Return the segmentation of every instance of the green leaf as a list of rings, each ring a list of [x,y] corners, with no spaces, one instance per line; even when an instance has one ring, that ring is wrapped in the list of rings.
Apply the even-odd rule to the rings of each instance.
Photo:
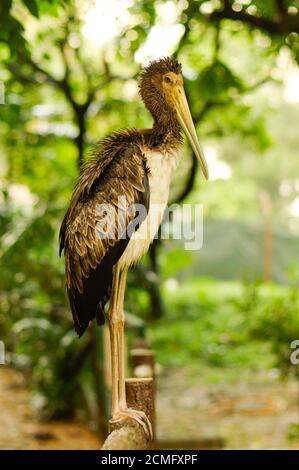
[[[37,4],[36,0],[23,0],[24,3],[32,15],[38,18],[39,16],[38,4]]]
[[[39,0],[39,5],[38,3],[39,8],[39,12],[40,16],[44,14],[51,15],[49,16],[57,17],[59,14],[59,7],[62,7],[63,2],[59,2],[58,0]]]
[[[202,71],[201,75],[198,81],[198,85],[201,91],[202,96],[207,100],[217,98],[223,97],[227,97],[227,92],[231,89],[241,90],[243,86],[240,78],[234,74],[228,66],[220,61],[217,60]]]
[[[3,24],[5,27],[4,21],[7,18],[12,5],[12,0],[4,0],[4,1],[0,3],[0,17],[2,21],[1,21],[2,23],[1,28],[3,28]]]

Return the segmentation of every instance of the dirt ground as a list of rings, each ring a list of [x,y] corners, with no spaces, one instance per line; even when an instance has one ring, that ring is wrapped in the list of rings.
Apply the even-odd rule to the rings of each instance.
[[[96,435],[85,426],[75,423],[54,422],[47,424],[39,423],[34,417],[30,404],[30,394],[24,387],[24,380],[21,373],[5,366],[0,366],[0,392],[1,414],[0,439],[0,449],[73,449],[99,449],[100,443]]]
[[[203,385],[197,380],[191,385],[187,387],[188,379],[186,371],[181,370],[172,374],[160,384],[159,397],[157,404],[157,413],[159,417],[158,430],[158,436],[162,438],[167,433],[169,439],[192,439],[218,438],[223,439],[225,449],[290,449],[299,448],[299,384],[293,380],[282,382],[275,380],[261,381],[259,376],[254,382],[251,377],[249,382],[244,380],[236,383],[228,383]],[[287,437],[295,424],[298,439],[290,441]],[[173,390],[177,390],[174,397]]]
[[[298,385],[294,381],[269,383],[259,383],[215,384],[203,385],[196,382],[188,386],[184,371],[175,371],[159,381],[159,389],[157,403],[157,414],[159,418],[157,425],[157,437],[162,440],[194,440],[222,438],[225,443],[225,448],[236,448],[258,449],[262,448],[275,449],[299,448],[299,440],[289,441],[288,434],[291,426],[299,423],[299,410],[298,406],[299,394]],[[1,365],[0,374],[1,424],[0,431],[0,449],[100,449],[100,443],[96,435],[86,426],[73,422],[54,422],[46,424],[39,423],[34,417],[30,404],[30,395],[24,386],[24,382],[21,372]]]

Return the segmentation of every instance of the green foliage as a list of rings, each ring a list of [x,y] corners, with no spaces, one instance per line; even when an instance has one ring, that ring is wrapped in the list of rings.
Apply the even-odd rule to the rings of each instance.
[[[237,280],[244,279],[250,281],[263,278],[264,272],[264,230],[262,225],[257,222],[250,221],[259,210],[256,199],[254,183],[242,188],[239,183],[234,184],[230,181],[230,194],[227,194],[227,183],[218,184],[214,186],[211,181],[208,195],[199,202],[204,203],[205,217],[203,223],[203,247],[197,251],[183,251],[184,245],[181,241],[169,241],[160,256],[163,278],[174,277],[185,280],[193,276],[209,276],[221,280]],[[271,271],[272,280],[278,283],[289,285],[291,277],[290,270],[294,271],[295,278],[299,273],[299,263],[297,257],[299,237],[286,232],[280,227],[272,232],[272,251],[273,265]],[[214,218],[208,216],[216,211],[221,214],[222,218]],[[198,195],[194,194],[194,198],[197,203]],[[247,198],[250,190],[251,198]],[[239,215],[244,210],[243,216]]]
[[[298,313],[298,304],[299,300],[298,287],[283,288],[274,284],[265,285],[257,283],[242,285],[238,283],[222,283],[200,278],[181,283],[176,286],[176,295],[165,286],[164,296],[168,311],[167,317],[151,327],[151,338],[159,359],[165,367],[171,366],[180,367],[194,364],[206,366],[259,370],[276,366],[284,374],[291,373],[298,374],[298,368],[290,363],[290,356],[292,351],[290,347],[292,341],[299,338]]]
[[[288,433],[288,440],[293,443],[294,442],[298,442],[299,436],[299,426],[297,423],[293,423],[289,426]]]
[[[14,351],[17,356],[16,364],[30,368],[30,388],[33,393],[33,401],[36,410],[43,419],[66,419],[72,417],[76,409],[81,408],[85,398],[81,386],[82,380],[85,385],[90,381],[89,375],[83,368],[84,362],[90,349],[88,341],[84,341],[78,345],[77,337],[73,329],[61,322],[55,324],[52,319],[36,318],[27,316],[14,324],[11,331],[15,345]]]
[[[9,16],[9,9],[6,9],[7,5],[5,1],[2,5],[0,12],[1,23],[0,36],[0,42],[4,42],[5,44],[9,45],[10,49],[12,55],[14,55],[15,51],[20,50],[25,50],[25,45],[24,40],[22,35],[24,30],[23,26],[19,21],[14,18]]]
[[[202,99],[206,101],[212,101],[221,99],[225,98],[229,95],[237,91],[239,92],[242,91],[243,86],[241,81],[227,65],[216,59],[211,65],[202,70],[197,85],[201,95]]]
[[[38,2],[35,0],[23,0],[24,3],[32,15],[33,15],[38,18],[39,14],[38,6]]]
[[[21,2],[35,18],[39,18],[41,12],[44,13],[55,15],[60,2],[57,0],[51,0],[47,1],[43,0],[23,0],[19,2],[13,2],[13,0],[3,0],[0,5],[0,43],[3,42],[9,46],[12,58],[18,53],[21,53],[27,55],[28,51],[28,45],[24,35],[24,28],[22,22],[15,17],[13,5],[17,3],[19,7]]]
[[[92,7],[92,2],[46,0],[0,1],[0,80],[5,84],[5,104],[1,104],[0,141],[1,165],[0,216],[0,339],[4,341],[15,363],[29,368],[32,387],[43,414],[49,417],[69,416],[83,404],[80,382],[92,382],[88,339],[77,340],[72,330],[71,317],[65,294],[63,262],[58,258],[58,231],[78,170],[78,141],[81,136],[85,154],[93,143],[117,128],[151,126],[151,119],[139,101],[135,80],[139,67],[136,58],[155,26],[165,27],[159,11],[163,2],[149,1],[133,1],[126,16],[117,20],[118,33],[110,42],[97,46],[83,34],[84,12]],[[271,35],[262,30],[254,31],[245,23],[207,21],[199,8],[205,1],[176,2],[177,20],[186,29],[173,50],[183,64],[186,86],[196,125],[205,145],[216,148],[220,159],[233,169],[232,179],[226,180],[216,178],[204,186],[198,178],[188,200],[198,202],[197,190],[200,185],[200,201],[205,203],[205,216],[237,220],[234,224],[228,221],[221,241],[224,258],[220,258],[220,245],[215,233],[224,228],[211,220],[207,235],[214,256],[209,268],[212,275],[222,278],[231,276],[226,267],[233,262],[242,277],[243,267],[235,244],[235,259],[230,256],[228,237],[233,242],[240,232],[244,249],[251,247],[252,232],[244,230],[238,221],[248,219],[260,220],[259,193],[266,188],[270,192],[276,212],[285,222],[291,201],[297,196],[295,190],[284,200],[278,197],[281,184],[290,179],[295,189],[298,141],[296,128],[298,110],[279,101],[280,112],[269,102],[268,95],[280,98],[281,90],[279,83],[260,95],[258,84],[264,82],[277,71],[276,57],[285,46],[298,58],[298,38],[293,35]],[[295,332],[295,306],[298,302],[288,290],[265,299],[257,293],[259,305],[252,303],[247,293],[242,301],[240,284],[224,284],[194,279],[181,285],[175,292],[165,289],[166,317],[151,327],[150,335],[162,363],[181,366],[193,360],[217,367],[267,367],[276,361],[279,367],[286,368],[285,344]],[[198,254],[182,251],[180,247],[169,244],[160,256],[164,280],[173,275],[180,279],[198,275]],[[148,284],[136,273],[130,276],[130,290],[127,297],[129,310],[148,318],[149,311]],[[173,190],[176,195],[183,189],[190,170],[190,160],[185,152]],[[260,15],[271,18],[274,13],[274,2],[253,1]],[[246,269],[254,278],[253,260],[262,256],[254,249]],[[273,344],[262,334],[265,327],[273,336]],[[285,245],[279,245],[280,253],[292,242],[286,236]],[[208,265],[203,251],[202,265]],[[284,259],[292,257],[290,249]],[[216,9],[219,2],[211,2]]]
[[[174,296],[166,287],[164,294],[169,314],[167,318],[151,328],[151,337],[158,354],[158,359],[166,366],[181,366],[194,363],[204,364],[216,367],[263,367],[271,365],[271,357],[264,355],[265,360],[259,364],[259,356],[265,349],[265,345],[250,341],[246,324],[246,314],[243,310],[236,308],[236,302],[242,295],[241,285],[234,283],[217,283],[212,280],[194,279],[191,281],[182,283],[175,289],[178,293]]]
[[[299,369],[291,364],[290,358],[291,352],[291,344],[293,340],[299,338],[299,328],[298,319],[299,299],[298,286],[296,285],[285,290],[276,290],[275,285],[271,285],[267,288],[254,284],[247,288],[239,306],[249,313],[248,324],[251,336],[260,340],[268,338],[275,358],[275,365],[285,373],[292,371],[299,376]]]

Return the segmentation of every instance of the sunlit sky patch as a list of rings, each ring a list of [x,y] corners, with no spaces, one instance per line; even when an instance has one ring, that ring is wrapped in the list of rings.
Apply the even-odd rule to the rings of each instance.
[[[279,188],[279,192],[282,197],[288,197],[292,194],[293,188],[293,186],[292,181],[288,180],[283,180],[285,181],[282,181]]]
[[[151,30],[148,37],[147,41],[140,48],[137,52],[135,56],[136,61],[140,63],[145,63],[153,59],[154,59],[171,54],[174,50],[174,48],[184,31],[183,26],[178,24],[174,25],[155,25]],[[167,37],[167,40],[164,38]]]
[[[206,146],[204,150],[205,156],[208,164],[209,172],[209,179],[212,180],[220,180],[218,179],[226,180],[230,178],[232,174],[231,168],[229,164],[219,159],[217,151],[214,146]]]
[[[22,214],[25,216],[32,214],[32,209],[33,205],[37,202],[38,198],[30,192],[29,188],[25,185],[19,184],[12,184],[4,187],[8,194],[8,198],[10,205],[11,209],[22,209]],[[0,198],[0,206],[5,203],[3,194],[0,192],[1,197]],[[0,186],[1,189],[4,189],[4,188]]]
[[[130,15],[128,10],[132,3],[132,0],[111,0],[107,1],[97,0],[94,3],[94,7],[87,11],[84,18],[84,23],[82,28],[82,32],[86,38],[87,38],[94,44],[98,46],[103,46],[117,36],[119,32],[120,23],[128,22]]]
[[[184,8],[182,2],[169,1],[156,3],[157,15],[157,20],[156,25],[152,27],[145,42],[141,46],[135,55],[135,59],[138,63],[145,64],[150,60],[173,53],[176,45],[184,31],[184,26],[178,23],[178,18],[182,8]],[[118,35],[122,28],[134,23],[129,9],[132,4],[132,0],[111,0],[107,2],[96,0],[93,8],[85,14],[84,23],[82,30],[83,34],[95,45],[99,47],[104,47]],[[277,61],[277,68],[278,78],[282,80],[284,84],[283,92],[285,101],[292,104],[299,103],[299,69],[292,64],[288,50],[282,50]],[[225,162],[219,159],[216,148],[209,146],[205,148],[205,153],[209,166],[210,180],[217,180],[221,179],[225,180],[231,178],[232,170],[230,166]],[[294,202],[294,206],[292,206],[292,213],[297,215],[299,201]],[[132,100],[136,94],[136,90],[132,83],[128,82],[128,88],[132,88]],[[205,2],[204,8],[210,8],[211,2]]]
[[[287,102],[292,103],[294,104],[299,103],[299,71],[297,67],[293,66],[289,70],[285,80],[284,97]]]
[[[157,3],[157,24],[151,28],[150,32],[147,39],[137,52],[135,56],[136,61],[143,64],[155,58],[173,53],[176,45],[184,31],[184,26],[177,23],[178,16],[180,12],[184,2],[175,3],[170,0],[165,2]],[[86,38],[90,40],[95,46],[104,46],[114,39],[119,33],[120,29],[126,25],[130,25],[132,19],[130,15],[129,8],[132,4],[132,0],[110,0],[108,3],[98,0],[94,2],[94,7],[85,14],[82,32]]]
[[[175,45],[177,44],[184,31],[184,26],[177,22],[180,11],[175,3],[171,1],[167,1],[163,3],[157,3],[157,24],[153,26],[146,41],[137,52],[135,56],[136,61],[140,63],[145,63],[151,60],[159,57],[168,55],[174,52]]]
[[[178,18],[181,11],[186,7],[185,0],[180,0],[178,3],[171,0],[156,3],[157,15],[157,24],[152,27],[146,40],[135,54],[135,59],[138,63],[145,64],[150,60],[173,53],[176,45],[184,31],[184,26],[178,23]],[[106,2],[99,0],[95,0],[93,8],[89,9],[84,16],[84,23],[82,29],[82,33],[96,46],[103,47],[115,38],[123,27],[132,24],[132,17],[129,9],[132,5],[133,0],[110,0]],[[289,52],[285,50],[282,50],[277,62],[279,75],[283,80],[284,84],[284,97],[287,102],[294,104],[299,103],[299,72],[298,68],[292,65]],[[212,8],[213,2],[208,1],[202,4],[202,8]],[[247,0],[240,0],[239,3],[248,4]]]
[[[283,93],[285,101],[291,104],[295,104],[299,103],[299,72],[298,67],[293,64],[289,50],[285,48],[282,48],[278,56],[276,61],[277,67],[273,72],[273,78],[277,79],[282,81],[284,85]]]
[[[293,201],[290,206],[290,211],[291,215],[296,216],[294,217],[299,217],[299,197],[296,197]]]

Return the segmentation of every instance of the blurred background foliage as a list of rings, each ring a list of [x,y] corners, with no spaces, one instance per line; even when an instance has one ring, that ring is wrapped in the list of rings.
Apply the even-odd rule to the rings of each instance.
[[[203,184],[192,151],[186,147],[171,190],[171,202],[202,203],[204,208],[204,243],[201,251],[185,251],[179,241],[156,240],[149,254],[131,274],[127,296],[127,310],[144,318],[158,359],[165,367],[180,367],[190,364],[213,367],[255,370],[276,367],[284,374],[296,372],[289,362],[291,340],[299,338],[298,307],[299,176],[298,163],[299,76],[297,66],[299,59],[299,3],[287,0],[223,0],[111,1],[3,0],[0,6],[0,74],[2,99],[0,107],[0,173],[0,252],[1,260],[0,283],[0,338],[4,341],[13,363],[26,371],[37,408],[46,417],[69,417],[78,412],[90,418],[96,401],[99,416],[104,417],[104,397],[99,377],[102,365],[98,358],[101,345],[100,334],[93,329],[79,342],[74,334],[64,288],[64,266],[58,255],[58,230],[80,166],[94,143],[112,131],[124,127],[148,127],[152,120],[139,98],[136,80],[140,69],[149,59],[174,53],[183,64],[186,89],[194,118],[209,163],[211,180]],[[105,419],[99,419],[100,427],[105,428]]]

